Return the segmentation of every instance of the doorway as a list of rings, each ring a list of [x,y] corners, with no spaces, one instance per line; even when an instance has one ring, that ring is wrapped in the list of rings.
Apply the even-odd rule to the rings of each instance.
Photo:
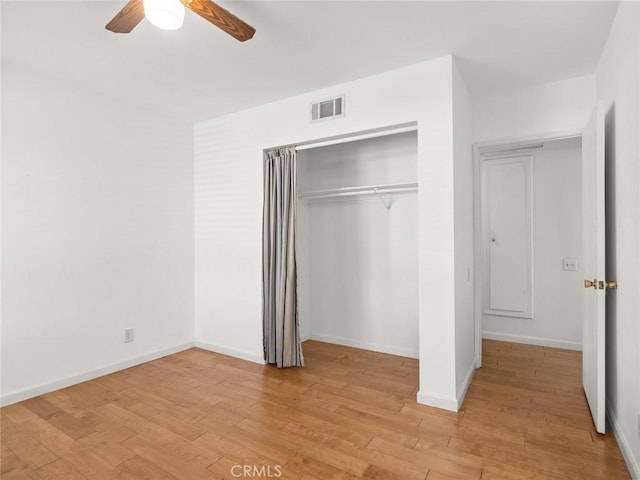
[[[475,146],[476,195],[476,233],[475,248],[478,267],[476,273],[476,362],[482,366],[482,338],[516,343],[578,350],[582,349],[582,300],[581,275],[582,236],[581,135]]]

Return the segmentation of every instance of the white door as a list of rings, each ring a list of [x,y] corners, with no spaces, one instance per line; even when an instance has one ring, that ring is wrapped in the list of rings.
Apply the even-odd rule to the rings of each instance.
[[[605,278],[605,207],[604,176],[605,172],[604,155],[604,114],[602,102],[598,103],[585,128],[582,139],[582,196],[583,272],[585,276],[583,302],[583,386],[594,421],[596,430],[600,433],[605,433],[605,297],[607,284]]]
[[[521,155],[512,157],[490,158],[482,161],[482,203],[484,263],[485,267],[484,314],[528,318],[532,318],[532,238],[532,155]]]

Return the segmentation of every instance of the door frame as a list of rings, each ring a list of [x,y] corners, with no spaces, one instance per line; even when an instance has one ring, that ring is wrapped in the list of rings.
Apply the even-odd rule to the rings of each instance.
[[[481,153],[494,151],[498,154],[517,153],[517,149],[524,149],[538,143],[581,137],[583,133],[582,129],[557,132],[551,132],[522,137],[477,142],[473,143],[473,184],[474,224],[473,229],[474,235],[474,344],[476,369],[482,367],[482,326],[484,294],[483,286],[485,266],[482,245],[482,214],[481,201],[482,197],[481,184],[481,164],[482,158]]]

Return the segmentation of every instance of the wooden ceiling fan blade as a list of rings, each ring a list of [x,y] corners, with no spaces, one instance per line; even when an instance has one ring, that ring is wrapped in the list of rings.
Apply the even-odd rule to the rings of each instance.
[[[143,4],[143,0],[130,0],[105,27],[106,29],[116,33],[129,33],[140,23],[145,16]]]
[[[240,41],[245,41],[251,39],[255,32],[254,28],[226,10],[210,0],[181,0],[185,7],[202,17],[235,38]]]

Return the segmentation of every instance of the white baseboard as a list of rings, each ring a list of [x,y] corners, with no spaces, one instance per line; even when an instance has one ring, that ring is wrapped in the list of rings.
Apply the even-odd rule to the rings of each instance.
[[[457,406],[456,411],[458,411],[462,405],[473,378],[477,369],[476,364],[476,359],[474,358],[470,365],[463,381],[457,392]]]
[[[5,406],[67,387],[90,380],[141,364],[194,347],[194,341],[185,343],[158,350],[139,356],[127,359],[123,361],[87,371],[82,373],[63,378],[17,391],[0,395],[0,405]]]
[[[229,347],[208,342],[196,341],[195,346],[199,348],[217,353],[234,357],[249,361],[254,363],[265,364],[265,362],[262,354],[256,354],[256,353]]]
[[[582,342],[577,342],[527,336],[499,333],[498,332],[482,331],[482,338],[486,339],[510,342],[557,348],[581,351],[582,349]]]
[[[640,480],[640,459],[634,455],[639,455],[638,453],[634,454],[630,444],[626,437],[617,417],[614,411],[607,406],[607,415],[614,434],[632,478],[635,480]],[[612,406],[612,404],[607,398],[607,404]]]
[[[309,339],[351,347],[357,348],[406,357],[417,359],[419,358],[419,354],[418,350],[406,348],[377,344],[327,335],[311,333]]]
[[[459,411],[458,410],[458,402],[456,398],[442,396],[442,395],[426,393],[421,391],[417,392],[417,402],[422,404],[455,412]]]

